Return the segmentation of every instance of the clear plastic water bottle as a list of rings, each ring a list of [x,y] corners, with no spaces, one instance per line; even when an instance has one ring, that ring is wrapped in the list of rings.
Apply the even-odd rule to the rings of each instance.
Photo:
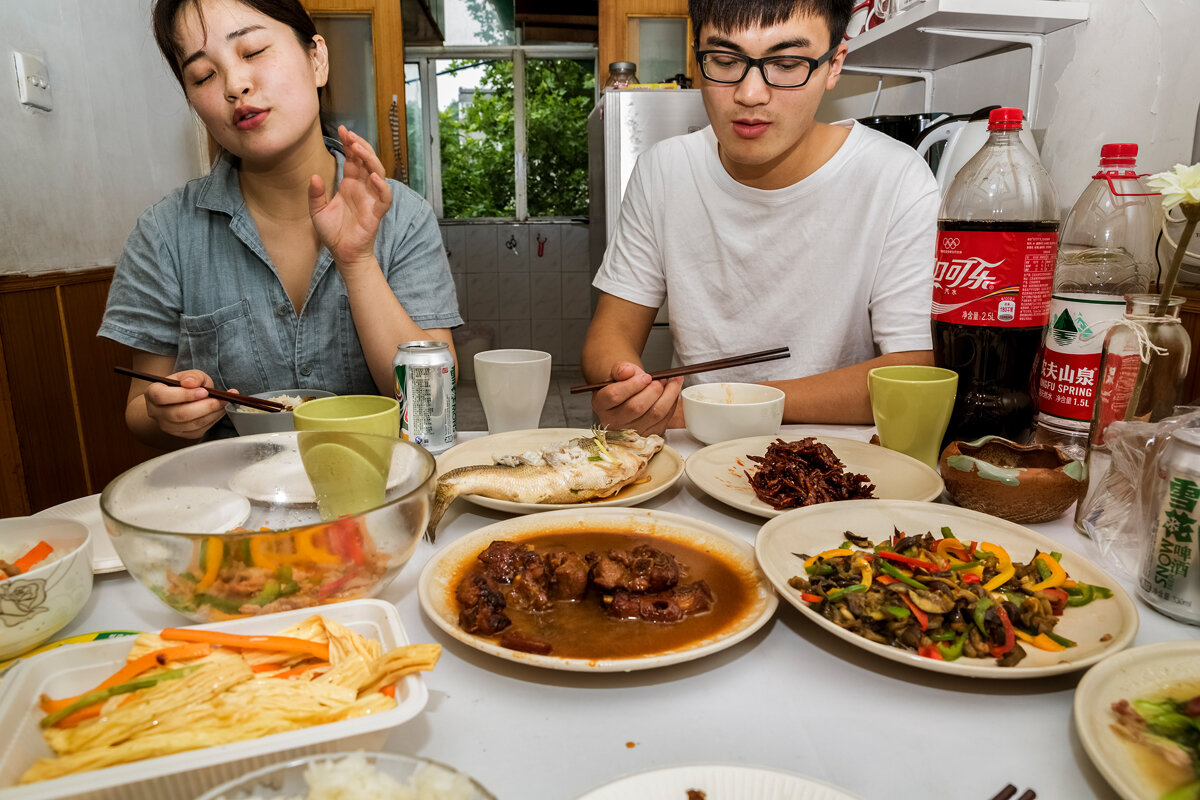
[[[1025,443],[1033,435],[1036,383],[1034,372],[1049,308],[1058,244],[1059,210],[1051,179],[1035,154],[1021,142],[1022,110],[1000,107],[989,112],[988,142],[962,167],[947,190],[939,212],[932,313],[934,363],[958,372],[958,392],[945,440],[973,440],[990,433]]]
[[[1058,256],[1049,320],[1045,330],[1039,378],[1036,442],[1057,445],[1069,455],[1082,459],[1086,454],[1095,393],[1099,384],[1101,353],[1106,331],[1125,314],[1126,296],[1147,292],[1153,272],[1155,198],[1142,184],[1136,173],[1137,144],[1104,144],[1097,173],[1072,208],[1060,231]]]

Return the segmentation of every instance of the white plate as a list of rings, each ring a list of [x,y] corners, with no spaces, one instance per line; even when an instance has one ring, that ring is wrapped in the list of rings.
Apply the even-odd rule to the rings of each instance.
[[[89,529],[92,539],[92,572],[96,574],[123,571],[125,567],[116,552],[108,535],[101,515],[99,502],[100,494],[95,494],[66,502],[39,512],[31,516],[59,518],[75,520],[83,524]]]
[[[768,621],[777,607],[778,599],[765,578],[755,565],[752,547],[744,540],[716,526],[681,515],[658,511],[611,508],[577,508],[529,515],[491,524],[459,539],[434,554],[421,573],[418,586],[420,604],[427,617],[449,635],[483,652],[516,662],[558,670],[589,672],[625,672],[659,667],[696,659],[727,648],[746,638]],[[527,653],[503,647],[491,639],[467,633],[459,627],[457,610],[451,599],[454,593],[453,580],[491,541],[547,533],[563,533],[573,528],[583,531],[628,531],[655,535],[685,543],[697,548],[719,552],[751,576],[757,586],[756,597],[751,607],[723,631],[704,640],[676,650],[641,657],[608,659],[569,658]]]
[[[738,439],[707,446],[688,457],[686,467],[687,476],[699,488],[714,499],[743,511],[763,517],[774,517],[787,512],[775,509],[758,498],[745,476],[745,471],[757,465],[746,456],[765,454],[767,447],[778,438],[788,442],[809,438],[802,434],[779,434]],[[815,436],[818,441],[829,446],[850,472],[867,475],[876,488],[874,494],[880,499],[934,501],[943,491],[943,481],[937,472],[921,462],[903,454],[857,440],[825,436]]]
[[[684,462],[678,452],[665,444],[662,449],[651,458],[645,475],[651,479],[639,484],[626,487],[611,497],[568,504],[547,504],[522,503],[467,494],[463,498],[481,506],[516,514],[594,506],[608,506],[625,507],[639,504],[661,493],[677,482],[684,472]],[[589,435],[590,430],[579,428],[548,428],[523,431],[512,431],[474,439],[455,446],[437,457],[439,475],[460,467],[493,464],[495,458],[519,453]]]
[[[755,549],[760,567],[785,600],[832,634],[879,656],[923,669],[962,676],[1008,679],[1044,677],[1079,670],[1123,649],[1131,642],[1139,627],[1137,608],[1116,580],[1096,565],[1057,542],[1014,523],[956,506],[897,500],[855,500],[799,508],[766,523],[757,534]],[[1073,579],[1110,588],[1114,596],[1067,610],[1054,631],[1078,644],[1057,654],[1024,645],[1027,656],[1014,667],[999,667],[992,658],[936,661],[893,646],[876,643],[834,624],[810,608],[798,591],[787,584],[789,578],[803,573],[802,561],[793,554],[803,552],[811,554],[836,547],[848,530],[877,542],[892,535],[894,527],[913,536],[932,531],[938,537],[941,526],[948,526],[962,540],[987,541],[1003,547],[1015,561],[1028,562],[1036,550],[1062,553],[1062,566]]]
[[[1127,650],[1102,661],[1086,673],[1077,686],[1074,699],[1075,727],[1082,743],[1093,763],[1116,792],[1125,800],[1157,800],[1168,788],[1158,789],[1137,758],[1137,747],[1113,730],[1114,717],[1110,707],[1116,701],[1161,697],[1166,691],[1190,685],[1192,695],[1200,684],[1200,640],[1159,643]]]
[[[582,794],[575,800],[685,800],[689,789],[704,791],[711,800],[855,800],[855,796],[828,784],[806,777],[766,768],[734,765],[694,765],[658,769],[622,778]]]
[[[0,748],[0,800],[46,800],[84,795],[95,800],[116,800],[196,797],[211,787],[269,763],[306,754],[334,750],[379,749],[391,728],[416,716],[427,704],[427,690],[419,674],[411,674],[397,684],[396,707],[382,712],[243,741],[142,760],[22,786],[14,784],[35,759],[52,754],[38,730],[42,714],[37,705],[39,695],[70,696],[93,687],[123,665],[134,639],[126,637],[56,648],[20,662],[6,682],[11,690],[0,696]],[[377,600],[354,600],[322,607],[318,613],[382,644],[385,651],[409,643],[394,605]],[[245,634],[273,634],[312,616],[315,609],[300,609],[268,615],[191,627]]]

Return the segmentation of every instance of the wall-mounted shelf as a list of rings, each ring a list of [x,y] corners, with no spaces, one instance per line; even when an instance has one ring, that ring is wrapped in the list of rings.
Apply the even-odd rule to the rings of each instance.
[[[995,52],[1011,45],[1002,41],[932,35],[919,29],[932,28],[1036,34],[1045,34],[1083,22],[1088,18],[1089,3],[1063,0],[926,0],[850,40],[847,64],[856,67],[886,67],[910,69],[935,70]]]

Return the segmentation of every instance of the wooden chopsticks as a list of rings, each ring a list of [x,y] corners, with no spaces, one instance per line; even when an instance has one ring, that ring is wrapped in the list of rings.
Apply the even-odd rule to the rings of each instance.
[[[1006,785],[1003,789],[991,798],[991,800],[1010,800],[1017,791],[1017,787],[1010,783]],[[1032,789],[1027,789],[1017,800],[1035,800],[1036,796],[1036,792]]]
[[[780,347],[767,350],[688,365],[681,366],[649,374],[652,379],[663,379],[692,374],[699,372],[722,369],[781,359],[790,357],[789,347]],[[570,393],[579,393],[598,390],[617,381],[607,381],[599,383],[576,386],[570,389]]]
[[[206,389],[209,395],[223,400],[269,412],[278,412],[286,410],[286,406],[278,402],[211,388]],[[171,378],[143,373],[119,366],[114,366],[114,372],[147,381],[161,383],[169,386],[178,387],[182,386],[179,381]]]

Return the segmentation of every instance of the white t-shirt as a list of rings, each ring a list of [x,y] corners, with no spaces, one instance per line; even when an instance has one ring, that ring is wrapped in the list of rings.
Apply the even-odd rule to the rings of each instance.
[[[931,349],[930,315],[939,193],[932,173],[911,147],[850,120],[835,124],[851,129],[846,140],[830,160],[800,182],[779,190],[759,190],[734,181],[721,164],[712,127],[660,142],[640,157],[629,180],[616,228],[593,286],[600,290],[639,305],[657,308],[670,297],[669,319],[678,364],[689,364],[787,345],[791,358],[692,376],[688,382],[773,380],[809,376],[893,352]]]

